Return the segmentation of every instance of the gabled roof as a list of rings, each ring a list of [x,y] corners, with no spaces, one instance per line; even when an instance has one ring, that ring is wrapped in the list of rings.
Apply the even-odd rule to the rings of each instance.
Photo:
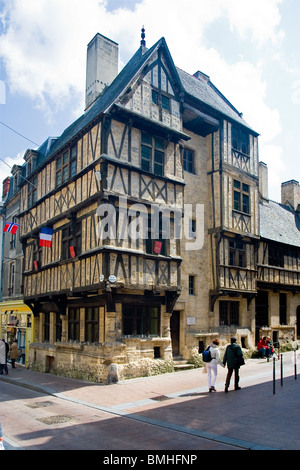
[[[285,244],[300,247],[300,218],[298,213],[294,211],[289,207],[270,200],[268,201],[260,201],[259,205],[260,213],[260,235],[262,238]]]
[[[163,48],[170,70],[180,91],[191,98],[196,102],[203,103],[216,112],[233,120],[250,129],[250,128],[238,112],[210,81],[200,80],[175,67],[173,60],[165,40],[162,36],[151,48],[147,50],[142,46],[140,47],[110,85],[102,93],[88,110],[68,127],[64,131],[56,140],[52,141],[50,147],[45,148],[46,142],[38,149],[38,156],[37,167],[53,156],[77,135],[102,114],[108,112],[111,107],[115,104],[120,96],[136,78],[147,62],[151,57],[159,48]]]

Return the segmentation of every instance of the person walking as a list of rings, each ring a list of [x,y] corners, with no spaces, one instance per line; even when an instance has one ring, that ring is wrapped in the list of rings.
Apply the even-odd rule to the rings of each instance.
[[[15,341],[11,344],[10,351],[10,359],[11,357],[12,368],[15,368],[15,360],[18,359],[19,355],[19,352],[17,344],[17,340],[13,340]]]
[[[3,338],[1,342],[0,340],[0,374],[3,374],[3,370],[6,376],[8,374],[7,361],[7,351],[6,344],[4,339]]]
[[[206,367],[208,376],[208,380],[209,392],[211,392],[216,391],[215,386],[217,378],[217,366],[218,364],[222,366],[222,367],[226,367],[223,363],[220,358],[220,354],[219,349],[218,347],[220,343],[219,339],[215,338],[210,346],[211,361],[206,363]]]
[[[230,384],[231,377],[234,371],[235,376],[234,379],[235,386],[235,390],[240,390],[239,383],[239,370],[240,366],[244,364],[243,354],[241,348],[237,343],[237,338],[231,338],[231,344],[227,346],[223,360],[224,367],[227,364],[228,371],[225,383],[225,392],[227,392]]]

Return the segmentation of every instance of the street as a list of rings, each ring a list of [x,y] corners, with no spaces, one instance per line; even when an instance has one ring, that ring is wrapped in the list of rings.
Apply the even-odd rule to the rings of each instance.
[[[46,374],[36,373],[20,367],[14,370],[9,369],[9,375],[0,377],[0,415],[6,450],[95,450],[104,452],[103,458],[109,458],[106,464],[118,464],[113,459],[119,457],[109,451],[137,452],[142,451],[175,451],[181,455],[192,455],[201,450],[288,449],[299,449],[299,417],[300,413],[299,380],[294,379],[293,352],[284,354],[284,377],[282,385],[280,379],[280,361],[276,360],[276,389],[274,394],[272,379],[273,375],[273,361],[259,360],[248,360],[241,370],[241,391],[233,391],[233,384],[228,394],[223,393],[226,369],[218,368],[217,393],[208,393],[207,376],[199,369],[125,381],[114,385],[91,384]],[[266,433],[266,426],[266,422],[270,431]],[[133,460],[127,464],[136,465]]]

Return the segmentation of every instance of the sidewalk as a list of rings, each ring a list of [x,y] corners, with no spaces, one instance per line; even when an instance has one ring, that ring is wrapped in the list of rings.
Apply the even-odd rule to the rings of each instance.
[[[283,386],[280,380],[280,361],[276,360],[275,367],[276,374],[275,395],[273,391],[273,362],[260,359],[247,360],[240,371],[242,391],[233,391],[233,378],[229,393],[224,393],[224,383],[227,370],[218,367],[217,393],[208,393],[207,375],[202,373],[202,369],[196,369],[150,377],[128,380],[112,385],[95,384],[48,374],[34,372],[21,367],[14,369],[9,368],[9,375],[0,375],[0,381],[8,382],[65,400],[97,409],[120,417],[124,417],[145,423],[210,440],[211,442],[227,444],[243,449],[300,449],[300,375],[295,381],[294,366],[294,352],[283,353]],[[300,352],[297,350],[297,363],[300,371]]]

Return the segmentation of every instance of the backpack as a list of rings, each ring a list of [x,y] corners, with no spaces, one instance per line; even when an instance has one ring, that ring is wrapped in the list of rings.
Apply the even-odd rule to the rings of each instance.
[[[210,351],[210,346],[208,346],[208,347],[205,351],[204,350],[202,354],[203,356],[203,361],[206,362],[210,362],[212,359]]]

